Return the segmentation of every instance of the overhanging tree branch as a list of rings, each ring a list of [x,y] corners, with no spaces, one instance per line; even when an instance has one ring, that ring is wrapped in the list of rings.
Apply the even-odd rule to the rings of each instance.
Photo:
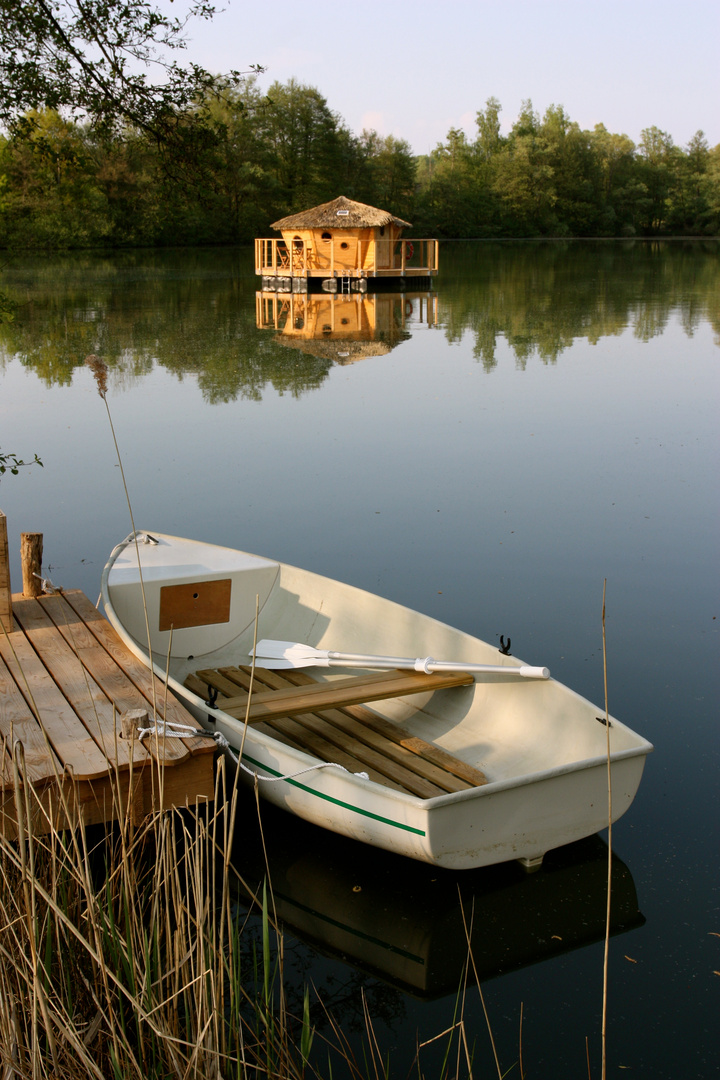
[[[237,84],[242,74],[234,70],[220,77],[193,63],[182,66],[169,55],[187,46],[186,30],[192,19],[212,19],[216,9],[204,0],[191,0],[183,18],[169,18],[146,0],[27,0],[0,0],[0,122],[13,131],[30,110],[49,108],[87,119],[94,127],[112,130],[129,123],[162,143],[172,139],[180,127],[202,127],[206,120],[198,103]]]

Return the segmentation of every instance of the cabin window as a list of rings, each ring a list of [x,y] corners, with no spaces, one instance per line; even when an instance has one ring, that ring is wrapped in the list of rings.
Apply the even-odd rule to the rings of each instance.
[[[349,246],[347,242],[343,241],[340,245],[341,249],[346,250]]]
[[[381,226],[379,229],[379,232],[380,236],[384,236],[385,230],[385,226]]]
[[[302,250],[303,242],[301,238],[297,234],[293,239],[293,245],[296,251]]]
[[[321,234],[321,239],[324,241],[328,242],[332,239],[332,235],[331,233],[326,231]]]

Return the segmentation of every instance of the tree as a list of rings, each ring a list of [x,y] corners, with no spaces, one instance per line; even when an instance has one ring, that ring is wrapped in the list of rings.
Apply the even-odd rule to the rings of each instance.
[[[546,160],[553,172],[553,182],[555,201],[553,209],[556,223],[552,231],[557,235],[587,236],[597,233],[599,193],[601,180],[589,133],[582,131],[577,123],[571,121],[562,106],[551,105],[546,111],[540,130],[540,136],[546,148]]]
[[[482,188],[482,178],[477,171],[474,148],[461,129],[451,128],[448,132],[445,143],[438,144],[423,171],[425,176],[425,188],[419,201],[422,228],[438,232],[443,236],[454,238],[474,237],[483,234],[482,226],[485,204]]]
[[[275,82],[269,89],[264,109],[259,116],[262,134],[272,155],[274,178],[284,213],[329,200],[337,194],[336,190],[346,173],[345,155],[348,145],[340,118],[329,109],[326,99],[317,89],[291,79],[285,85]]]
[[[485,110],[478,111],[476,117],[478,132],[476,147],[481,160],[488,162],[498,153],[503,141],[500,134],[500,126],[499,113],[503,110],[500,103],[495,97],[489,97],[486,102]]]
[[[684,154],[679,155],[677,166],[677,183],[671,205],[670,224],[673,231],[678,232],[693,233],[702,232],[708,209],[705,179],[710,158],[710,150],[703,131],[699,130],[691,139]]]
[[[615,235],[630,236],[635,234],[641,217],[647,206],[647,189],[638,176],[635,155],[636,148],[634,142],[626,135],[609,133],[603,124],[597,124],[590,137],[592,150],[600,176],[599,207],[599,231],[601,235]]]
[[[403,218],[412,218],[416,176],[416,162],[408,143],[391,135],[382,136],[373,130],[364,130],[357,142],[357,152],[360,162],[360,183],[352,184],[355,196],[361,200],[389,210]]]
[[[670,135],[654,126],[642,130],[639,150],[641,174],[648,193],[648,207],[643,224],[645,231],[653,233],[662,232],[667,222],[671,206],[671,200],[678,182],[678,172],[680,152]]]
[[[536,235],[551,232],[556,222],[553,209],[557,200],[553,167],[546,140],[543,135],[539,115],[534,112],[531,100],[523,101],[521,111],[502,150],[498,155],[494,171],[493,187],[503,206],[506,231],[513,235]]]
[[[105,199],[95,183],[93,166],[88,157],[84,134],[77,124],[62,119],[54,109],[28,113],[27,137],[11,139],[0,151],[0,171],[6,186],[6,195],[0,206],[0,234],[3,242],[15,246],[88,246],[102,239],[108,228]]]
[[[707,209],[704,218],[704,231],[710,235],[717,235],[720,230],[720,143],[708,152],[707,166],[703,179],[703,193]]]
[[[180,134],[187,142],[188,128],[179,127],[179,118],[190,116],[192,105],[217,86],[235,82],[237,71],[219,80],[196,63],[183,67],[173,58],[173,53],[186,47],[185,29],[192,18],[211,19],[215,9],[205,0],[191,0],[184,18],[169,18],[148,0],[23,0],[0,0],[0,122],[12,130],[23,124],[27,111],[47,108],[90,120],[94,125],[114,129],[120,124],[131,124],[163,143]],[[201,116],[196,113],[193,131],[201,130]]]

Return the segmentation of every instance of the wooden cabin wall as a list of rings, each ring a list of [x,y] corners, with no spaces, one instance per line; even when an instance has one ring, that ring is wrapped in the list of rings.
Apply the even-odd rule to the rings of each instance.
[[[393,254],[395,243],[401,234],[402,228],[390,223],[384,227],[382,236],[380,228],[372,229],[377,244],[371,245],[372,249],[364,261],[363,268],[369,270],[374,268],[381,269],[390,269],[393,265]]]
[[[402,233],[402,228],[391,223],[383,227],[382,234],[380,228],[283,230],[282,236],[292,257],[295,271],[300,271],[304,265],[309,271],[354,271],[361,268],[370,274],[376,269],[393,269],[394,248]],[[296,240],[302,240],[304,247],[297,257],[293,253],[297,250],[293,245]],[[323,239],[323,232],[330,232],[331,240]]]

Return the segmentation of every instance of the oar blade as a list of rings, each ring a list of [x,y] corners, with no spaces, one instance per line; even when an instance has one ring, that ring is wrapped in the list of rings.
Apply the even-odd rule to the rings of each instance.
[[[327,666],[327,654],[310,646],[295,642],[278,640],[262,639],[257,644],[255,651],[256,662],[260,665],[276,670],[289,668],[311,666]]]

